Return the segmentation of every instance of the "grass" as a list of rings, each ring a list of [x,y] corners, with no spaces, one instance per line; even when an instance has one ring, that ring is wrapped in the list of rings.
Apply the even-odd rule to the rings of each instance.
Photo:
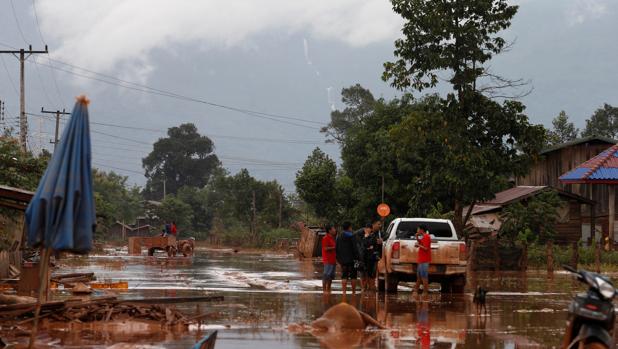
[[[546,246],[534,244],[529,246],[528,251],[528,267],[531,269],[546,269],[547,265]],[[564,264],[571,264],[573,249],[570,245],[569,247],[553,245],[554,267],[555,270],[560,270]],[[595,259],[594,261],[595,252],[593,246],[579,246],[579,268],[591,270],[595,270]],[[618,271],[618,251],[607,251],[601,250],[601,271],[606,272],[611,272]]]

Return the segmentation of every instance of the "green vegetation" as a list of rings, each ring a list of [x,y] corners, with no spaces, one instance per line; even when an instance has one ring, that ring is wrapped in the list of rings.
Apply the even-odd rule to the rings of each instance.
[[[561,111],[552,121],[553,129],[548,131],[548,145],[554,145],[564,143],[573,140],[577,138],[580,130],[576,128],[573,123],[569,121],[569,118],[565,111]]]
[[[547,245],[535,244],[528,246],[528,265],[530,269],[543,269],[547,267]],[[561,270],[563,265],[571,265],[573,253],[573,246],[552,246],[552,252],[554,257],[553,266],[555,270]],[[578,246],[579,258],[579,266],[577,267],[593,271],[595,270],[594,247],[590,246]],[[600,264],[602,272],[613,272],[618,271],[618,251],[601,251],[600,258],[601,256]]]

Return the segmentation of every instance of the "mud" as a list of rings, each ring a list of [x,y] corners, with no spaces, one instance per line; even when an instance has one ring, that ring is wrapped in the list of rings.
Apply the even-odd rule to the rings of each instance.
[[[458,296],[440,295],[436,285],[428,303],[415,303],[411,297],[409,285],[402,285],[398,294],[385,296],[372,294],[341,295],[339,281],[333,282],[333,295],[321,295],[321,264],[311,261],[299,261],[288,255],[207,250],[198,248],[193,259],[127,256],[124,249],[111,249],[104,255],[66,259],[61,264],[63,272],[94,272],[99,280],[127,280],[130,288],[125,291],[94,291],[99,295],[112,293],[126,299],[147,297],[192,296],[214,293],[226,296],[224,303],[181,304],[176,307],[188,314],[209,314],[200,325],[190,326],[188,330],[161,328],[159,324],[146,323],[74,324],[57,324],[45,327],[39,340],[54,348],[105,348],[109,347],[190,348],[207,329],[219,329],[216,349],[235,348],[444,348],[545,348],[559,345],[564,328],[567,307],[573,294],[582,288],[567,275],[559,272],[549,279],[545,273],[478,273],[469,277],[468,290],[479,284],[488,289],[486,316],[476,316],[471,293]],[[315,334],[289,332],[288,325],[294,323],[311,323],[329,308],[343,300],[369,314],[389,329]],[[66,290],[57,290],[52,297],[61,299],[71,296]]]

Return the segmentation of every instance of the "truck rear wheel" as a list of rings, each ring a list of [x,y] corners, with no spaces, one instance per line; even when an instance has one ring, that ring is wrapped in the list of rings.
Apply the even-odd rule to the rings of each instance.
[[[387,293],[397,293],[399,280],[398,276],[393,274],[389,274],[386,279],[386,283],[385,284]]]
[[[465,276],[457,276],[445,280],[441,282],[441,292],[444,293],[462,294],[465,290],[465,286],[466,282]]]

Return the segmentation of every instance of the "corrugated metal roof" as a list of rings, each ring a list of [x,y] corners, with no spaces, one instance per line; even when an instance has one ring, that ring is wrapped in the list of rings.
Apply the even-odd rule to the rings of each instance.
[[[559,178],[562,182],[569,183],[597,183],[601,182],[607,184],[618,184],[618,145],[615,145],[610,148],[602,152],[596,156],[590,159],[578,166],[574,169],[564,174]]]
[[[586,204],[593,204],[593,201],[581,196],[555,188],[548,186],[517,186],[495,194],[494,199],[476,204],[473,208],[471,214],[475,215],[498,210],[507,205],[533,196],[545,190],[554,190],[561,196],[570,198]],[[465,207],[463,211],[465,215],[469,207]]]
[[[576,139],[571,141],[555,145],[542,150],[539,154],[544,154],[568,147],[584,143],[594,142],[595,141],[603,143],[612,144],[617,144],[618,141],[611,138],[598,136],[590,136]]]
[[[485,202],[482,204],[487,204],[502,205],[507,204],[511,202],[519,200],[525,197],[530,196],[547,188],[547,186],[517,186],[495,194],[495,198],[491,200]]]

